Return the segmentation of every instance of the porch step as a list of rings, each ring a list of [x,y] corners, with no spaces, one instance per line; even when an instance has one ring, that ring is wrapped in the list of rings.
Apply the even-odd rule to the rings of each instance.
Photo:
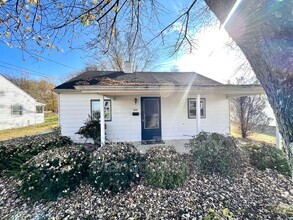
[[[160,144],[165,144],[165,142],[161,140],[143,140],[145,141],[141,141],[142,146],[143,145],[147,145]]]

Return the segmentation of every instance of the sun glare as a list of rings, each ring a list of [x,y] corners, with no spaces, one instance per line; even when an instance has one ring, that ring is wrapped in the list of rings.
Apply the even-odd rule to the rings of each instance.
[[[229,37],[225,30],[213,28],[209,28],[211,29],[204,30],[196,34],[195,38],[198,39],[198,49],[191,54],[186,54],[176,60],[173,61],[180,71],[194,71],[201,74],[224,83],[228,81],[234,74],[236,67],[237,69],[238,62],[236,56],[236,52],[228,49],[226,44],[229,39]]]

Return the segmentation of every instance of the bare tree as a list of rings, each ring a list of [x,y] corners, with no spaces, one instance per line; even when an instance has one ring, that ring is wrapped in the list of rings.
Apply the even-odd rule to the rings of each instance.
[[[256,132],[262,132],[269,125],[272,120],[266,113],[265,109],[267,106],[267,97],[264,95],[255,95],[253,96],[245,96],[233,98],[231,100],[231,117],[233,124],[236,128],[239,133],[241,134],[242,138],[246,138],[250,135]],[[237,84],[259,84],[259,81],[254,77],[249,78],[243,77],[239,77],[241,78],[237,78]]]
[[[55,50],[62,50],[58,46],[58,42],[65,38],[68,39],[69,47],[73,47],[73,40],[82,36],[89,36],[94,32],[95,42],[106,42],[106,48],[108,48],[118,30],[129,30],[133,35],[133,42],[135,42],[141,33],[142,27],[146,30],[153,24],[157,24],[157,17],[151,15],[157,15],[162,7],[158,2],[154,1],[116,0],[69,1],[61,1],[29,0],[30,1],[20,0],[9,0],[11,1],[2,0],[0,3],[0,29],[1,31],[0,40],[9,46],[20,48],[33,55],[45,49]],[[39,47],[39,50],[34,50],[35,46]],[[146,22],[144,26],[142,21]]]
[[[236,67],[234,70],[234,76],[236,80],[236,84],[238,78],[245,78],[250,79],[254,77],[255,75],[252,68],[250,64],[240,49],[232,39],[231,38],[226,42],[225,43],[225,48],[227,51],[228,54],[231,51],[233,51],[235,60],[237,63]]]
[[[233,98],[231,102],[232,106],[232,118],[233,124],[236,128],[239,133],[241,134],[242,138],[246,138],[253,133],[262,131],[270,124],[271,120],[264,111],[266,107],[266,97],[261,95],[256,96],[248,96]]]
[[[92,60],[87,66],[96,66],[97,69],[102,70],[112,70],[123,71],[123,66],[125,61],[130,61],[132,64],[132,71],[137,72],[145,71],[150,70],[154,67],[158,59],[158,49],[153,49],[148,45],[145,44],[142,38],[130,33],[119,32],[115,34],[115,37],[110,41],[108,45],[103,42],[98,42],[92,39],[86,43],[86,48],[91,51],[92,55],[91,54]],[[137,40],[133,41],[136,36]]]
[[[164,28],[158,21],[158,15],[163,12],[161,5],[156,1],[136,0],[114,0],[72,1],[12,0],[8,1],[2,0],[0,13],[1,40],[9,45],[27,49],[31,40],[41,47],[56,48],[55,44],[64,37],[73,38],[79,33],[86,31],[85,27],[91,26],[96,32],[99,39],[107,39],[110,43],[117,29],[129,28],[133,30],[134,36],[138,36],[142,29],[149,34],[153,28],[161,30],[158,34],[154,33],[154,37],[164,37],[168,31],[173,30],[174,25],[179,23],[181,28],[173,50],[178,51],[184,41],[194,48],[194,43],[191,38],[196,30],[190,32],[190,27],[196,27],[204,22],[197,20],[200,14],[195,13],[195,8],[201,1],[192,0],[189,5],[183,7],[176,19]],[[249,62],[254,72],[266,91],[270,103],[273,109],[290,158],[293,163],[293,92],[293,67],[292,48],[293,30],[292,1],[273,1],[261,0],[257,1],[253,0],[238,1],[234,0],[204,0],[208,7],[216,16],[239,47]],[[138,39],[134,37],[134,42]]]

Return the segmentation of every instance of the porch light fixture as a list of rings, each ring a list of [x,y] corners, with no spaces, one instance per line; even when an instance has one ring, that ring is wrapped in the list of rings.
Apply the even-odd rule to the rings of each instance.
[[[137,98],[134,98],[134,102],[135,106],[138,100]]]

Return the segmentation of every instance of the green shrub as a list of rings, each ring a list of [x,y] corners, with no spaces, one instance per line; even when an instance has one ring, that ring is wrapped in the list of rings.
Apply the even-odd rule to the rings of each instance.
[[[21,138],[16,139],[8,141],[4,141],[0,143],[0,173],[4,170],[6,174],[11,175],[16,175],[20,170],[20,166],[30,159],[34,156],[44,151],[52,148],[63,147],[72,143],[70,138],[53,133],[50,134],[39,135]]]
[[[215,133],[202,132],[194,138],[187,144],[187,148],[189,148],[192,155],[196,163],[201,170],[206,173],[218,173],[222,175],[232,175],[236,173],[241,166],[244,161],[244,158],[240,149],[236,145],[232,138],[221,134]]]
[[[288,216],[288,219],[290,219],[290,217],[293,217],[293,205],[281,204],[274,206],[272,210],[274,214],[279,215],[284,215]]]
[[[21,171],[18,176],[21,181],[20,188],[20,194],[25,197],[27,197],[34,201],[37,200],[43,200],[47,201],[56,200],[60,196],[67,194],[78,186],[81,180],[85,177],[88,164],[88,160],[85,152],[82,151],[76,147],[65,147],[63,148],[56,148],[45,151],[35,156],[23,165]]]
[[[261,170],[265,170],[267,168],[273,169],[284,175],[291,176],[292,174],[292,167],[285,153],[281,150],[275,147],[264,143],[260,145],[252,145],[248,146],[248,149],[250,161],[251,164]]]
[[[174,147],[170,147],[163,146],[165,147],[153,147],[148,150],[146,154],[145,173],[146,180],[147,184],[151,185],[151,186],[163,188],[167,189],[171,189],[180,186],[187,179],[188,173],[188,164],[182,157],[182,156],[177,153]]]
[[[9,154],[7,148],[3,146],[0,146],[0,174],[2,174],[3,170],[7,169],[5,168],[9,166],[9,162],[7,158],[9,157]]]
[[[89,181],[97,190],[102,191],[109,191],[112,193],[116,193],[122,190],[129,188],[133,183],[137,183],[140,179],[139,171],[140,155],[136,148],[130,144],[118,143],[116,144],[112,143],[104,146],[100,148],[92,153],[90,166],[89,171]]]
[[[98,119],[92,120],[90,116],[84,123],[84,124],[79,130],[76,134],[77,134],[81,135],[87,139],[89,138],[93,139],[94,143],[98,145],[100,144],[101,130],[100,126],[100,122]]]
[[[215,210],[211,209],[209,209],[209,213],[204,217],[204,220],[217,220],[224,219],[232,220],[236,219],[234,220],[238,219],[234,217],[234,215],[228,208],[224,208],[224,209],[217,212]]]

